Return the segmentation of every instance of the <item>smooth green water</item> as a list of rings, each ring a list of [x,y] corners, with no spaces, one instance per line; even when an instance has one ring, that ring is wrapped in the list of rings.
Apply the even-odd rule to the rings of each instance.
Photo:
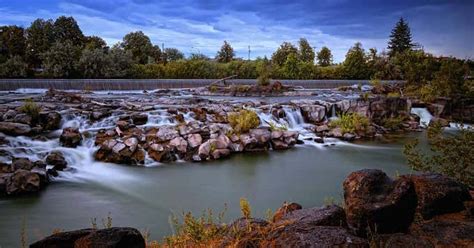
[[[337,203],[342,201],[342,182],[350,172],[365,168],[376,168],[381,169],[391,176],[410,172],[401,151],[404,138],[398,138],[395,143],[367,142],[357,145],[346,144],[323,148],[300,146],[289,151],[234,155],[228,159],[199,164],[187,163],[179,163],[149,168],[101,164],[92,164],[88,170],[97,172],[90,174],[77,174],[78,179],[71,182],[55,182],[40,194],[36,196],[0,200],[0,247],[19,247],[22,219],[25,217],[28,240],[32,242],[51,233],[56,228],[67,230],[90,227],[92,218],[97,217],[97,224],[102,227],[101,218],[106,218],[110,211],[114,226],[132,226],[141,230],[148,229],[153,239],[160,239],[171,232],[169,217],[173,212],[190,211],[198,213],[207,208],[213,208],[216,212],[224,209],[224,203],[228,203],[227,221],[239,216],[239,199],[244,196],[250,201],[255,216],[264,217],[267,209],[276,209],[285,201],[295,201],[306,207],[321,206],[327,197],[334,197]],[[423,135],[421,134],[410,134],[410,137]]]

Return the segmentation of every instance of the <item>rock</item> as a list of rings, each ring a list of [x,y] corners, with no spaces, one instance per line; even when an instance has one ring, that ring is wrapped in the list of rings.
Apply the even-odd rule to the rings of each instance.
[[[216,149],[211,152],[211,155],[213,159],[217,159],[229,156],[230,154],[230,150],[228,149]]]
[[[148,150],[148,155],[153,159],[158,162],[164,163],[168,163],[176,160],[176,158],[175,154],[172,149],[168,146],[164,146],[160,144],[152,144]]]
[[[329,131],[329,127],[326,125],[321,125],[316,127],[316,132],[320,133]]]
[[[436,247],[429,242],[416,236],[409,234],[399,233],[394,234],[379,234],[374,237],[371,241],[371,245],[374,247],[394,248],[407,247],[414,247],[432,248]]]
[[[172,147],[174,147],[178,152],[180,154],[184,155],[187,151],[188,142],[183,138],[181,137],[177,137],[173,139],[169,142],[169,146]]]
[[[318,123],[324,120],[326,115],[326,108],[325,106],[315,105],[301,105],[300,108],[303,116],[306,121],[307,122],[314,123]]]
[[[339,138],[343,137],[343,133],[341,128],[337,127],[338,128],[335,128],[329,131],[328,136],[332,137]]]
[[[124,143],[132,153],[136,151],[138,144],[139,143],[137,138],[135,137],[131,137],[127,139],[124,142]]]
[[[58,151],[52,151],[46,158],[46,163],[54,166],[53,169],[57,171],[62,171],[67,168],[67,163],[62,153]]]
[[[287,221],[296,222],[300,225],[313,226],[346,226],[346,218],[345,214],[344,209],[336,205],[330,205],[330,206],[310,208],[306,209],[297,209],[293,211],[290,211],[281,217],[279,221],[282,222]]]
[[[10,122],[0,122],[0,132],[1,132],[8,135],[16,136],[20,136],[27,135],[31,132],[31,128],[29,125],[25,124]]]
[[[12,121],[17,114],[18,113],[14,110],[11,109],[7,111],[3,116],[3,120],[6,121]]]
[[[430,120],[429,126],[432,126],[436,124],[440,125],[442,127],[449,127],[450,124],[448,120],[442,118],[434,117]]]
[[[5,190],[8,195],[15,195],[27,193],[37,192],[40,190],[41,184],[40,176],[36,173],[27,170],[19,169],[14,172],[11,176],[6,179],[6,190]]]
[[[443,175],[434,173],[408,176],[403,176],[413,181],[418,199],[417,211],[422,215],[424,219],[429,219],[439,214],[458,212],[464,210],[464,201],[472,200],[471,199],[468,188],[464,185],[455,181],[452,179]]]
[[[271,137],[271,132],[266,128],[259,128],[255,129],[252,129],[249,131],[250,135],[256,139],[259,145],[263,145],[268,144],[272,136]]]
[[[126,227],[112,227],[114,228],[100,229],[85,229],[67,232],[61,232],[47,237],[30,245],[30,248],[59,248],[90,247],[113,248],[146,248],[145,240],[137,229]]]
[[[34,166],[34,164],[27,158],[14,158],[12,163],[11,166],[13,170],[13,171],[20,170],[31,170]]]
[[[302,207],[300,204],[296,203],[288,203],[284,202],[282,206],[276,211],[273,217],[273,222],[277,222],[282,219],[282,217],[288,213],[293,212],[293,211],[302,209]]]
[[[143,149],[137,145],[138,141],[133,137],[126,140],[127,144],[120,140],[110,140],[104,141],[104,143],[100,145],[100,149],[95,153],[95,159],[100,161],[114,163],[122,164],[135,165],[144,164],[145,157],[145,153]]]
[[[190,147],[193,148],[200,146],[202,143],[202,139],[201,135],[196,133],[197,134],[190,134],[187,136],[187,140]]]
[[[122,131],[124,131],[128,130],[128,129],[133,127],[133,125],[128,122],[129,121],[120,120],[116,122],[116,126]]]
[[[60,128],[61,120],[62,119],[61,115],[57,112],[40,112],[39,117],[39,123],[43,128],[45,130],[56,130]]]
[[[131,116],[132,123],[135,125],[143,125],[147,123],[148,121],[148,115],[146,114],[135,114]]]
[[[349,133],[345,133],[342,138],[343,138],[343,140],[347,141],[351,141],[355,140],[356,136],[356,135]]]
[[[240,140],[244,148],[244,150],[248,151],[252,151],[257,146],[258,142],[254,137],[248,134],[241,134],[239,137]]]
[[[383,171],[372,169],[367,169],[351,173],[345,180],[343,184],[346,210],[347,222],[350,228],[354,230],[358,235],[365,236],[367,233],[367,228],[381,234],[388,233],[405,232],[413,221],[417,202],[415,190],[413,184],[410,179],[402,178],[392,181]]]
[[[164,141],[168,141],[173,139],[177,137],[178,135],[178,131],[174,128],[176,127],[168,126],[164,126],[160,127],[156,135],[159,141],[163,142]]]
[[[64,128],[59,140],[60,140],[60,143],[65,147],[69,147],[74,148],[81,144],[82,140],[82,136],[78,128],[68,127],[69,128]]]
[[[224,134],[220,134],[216,139],[216,143],[215,144],[217,149],[227,149],[229,146],[231,142],[229,138],[225,135]]]
[[[205,160],[208,159],[212,151],[214,151],[216,148],[216,140],[214,139],[209,139],[209,140],[200,145],[198,149],[198,156]]]
[[[30,115],[24,114],[18,114],[14,117],[13,122],[18,123],[26,124],[27,125],[31,125],[33,121],[33,119]]]
[[[343,227],[331,226],[316,226],[301,224],[298,222],[273,229],[272,229],[263,242],[261,247],[305,247],[309,248],[330,247],[341,247],[368,248],[369,246],[368,242],[364,239],[358,237],[351,234]]]

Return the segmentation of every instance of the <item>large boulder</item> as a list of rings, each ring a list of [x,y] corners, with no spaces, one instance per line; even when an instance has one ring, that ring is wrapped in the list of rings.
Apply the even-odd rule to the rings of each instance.
[[[34,166],[33,162],[32,162],[27,158],[14,158],[12,162],[11,167],[14,170],[12,171],[21,170],[31,170]]]
[[[202,139],[201,135],[196,133],[197,134],[190,134],[187,136],[187,140],[190,147],[193,148],[199,147],[202,143]]]
[[[175,127],[171,126],[161,126],[156,134],[157,139],[161,142],[168,141],[178,137],[178,132]]]
[[[336,205],[329,205],[331,206],[318,207],[303,209],[298,209],[287,213],[280,218],[279,221],[282,222],[288,221],[293,222],[297,222],[301,225],[314,226],[346,226],[346,218],[345,214],[344,209]]]
[[[112,139],[105,141],[101,145],[99,149],[95,155],[95,159],[105,162],[115,163],[122,164],[135,165],[144,164],[145,157],[145,153],[143,149],[138,146],[138,140],[134,137],[127,139],[123,141],[119,139]]]
[[[325,106],[317,105],[301,105],[300,108],[301,108],[301,112],[306,122],[313,123],[317,123],[321,122],[325,119],[326,115],[326,108]]]
[[[8,135],[16,136],[20,136],[27,135],[31,132],[31,128],[29,125],[20,123],[10,122],[0,122],[0,132],[1,132]]]
[[[402,178],[395,180],[390,179],[385,173],[379,170],[371,169],[367,169],[351,173],[345,180],[343,184],[346,210],[347,222],[350,228],[354,230],[359,235],[364,236],[370,231],[380,233],[390,233],[405,232],[413,221],[417,202],[415,190],[412,181],[406,178]]]
[[[277,222],[282,219],[285,215],[296,210],[298,210],[302,209],[302,206],[300,204],[292,202],[293,203],[290,203],[284,202],[282,206],[275,212],[272,219],[273,219],[273,222]]]
[[[174,149],[167,145],[157,144],[159,143],[155,143],[150,145],[147,151],[148,151],[149,158],[150,157],[157,162],[166,163],[175,161],[177,159],[175,155]]]
[[[63,155],[60,151],[52,151],[46,158],[46,163],[50,165],[53,165],[53,169],[57,171],[61,171],[67,168],[67,162],[65,159]]]
[[[29,193],[38,192],[41,188],[41,181],[40,176],[36,173],[27,170],[19,169],[12,174],[6,178],[6,185],[5,190],[8,195],[15,195]]]
[[[40,112],[39,117],[39,124],[41,125],[44,130],[55,130],[60,128],[61,120],[62,117],[61,116],[58,112]]]
[[[64,128],[59,140],[62,145],[61,146],[74,148],[81,144],[82,140],[82,136],[78,128],[68,127],[69,128]]]
[[[418,200],[418,204],[417,211],[421,214],[424,219],[429,219],[437,215],[448,213],[458,212],[465,209],[464,204],[465,201],[471,200],[471,197],[468,188],[464,185],[455,181],[452,179],[443,175],[434,173],[408,176],[403,176],[412,180],[415,187]]]
[[[51,235],[30,245],[30,248],[64,248],[87,247],[116,248],[145,248],[146,246],[145,241],[139,231],[133,228],[125,227],[112,227],[114,228],[100,229],[99,230],[93,229],[85,229],[67,232],[63,232]]]

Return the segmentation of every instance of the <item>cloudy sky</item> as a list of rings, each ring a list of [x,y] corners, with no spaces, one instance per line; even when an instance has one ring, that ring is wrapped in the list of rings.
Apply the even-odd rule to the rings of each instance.
[[[474,59],[474,0],[388,0],[384,1],[372,0],[231,0],[224,1],[210,0],[179,0],[173,1],[153,0],[0,0],[0,25],[16,25],[27,26],[36,18],[55,18],[61,15],[74,16],[85,34],[101,36],[111,45],[121,40],[125,34],[132,31],[141,30],[151,38],[153,43],[178,48],[187,54],[199,52],[213,57],[225,39],[236,49],[237,56],[247,58],[249,45],[252,58],[271,54],[283,41],[295,42],[301,37],[307,38],[313,47],[319,50],[322,46],[328,46],[333,52],[336,63],[342,61],[347,51],[355,42],[360,41],[365,48],[375,47],[380,51],[386,48],[387,40],[393,26],[400,17],[407,19],[411,26],[414,41],[420,43],[428,51],[437,55],[447,55]]]

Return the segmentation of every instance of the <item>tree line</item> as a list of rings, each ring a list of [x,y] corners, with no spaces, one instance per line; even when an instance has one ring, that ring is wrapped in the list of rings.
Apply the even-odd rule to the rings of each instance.
[[[396,79],[405,80],[420,87],[429,84],[445,95],[462,92],[466,87],[447,87],[436,85],[447,81],[454,85],[464,84],[464,77],[473,70],[473,62],[449,57],[436,57],[416,47],[413,41],[408,23],[402,18],[397,22],[390,35],[387,51],[379,52],[374,48],[366,50],[361,43],[355,43],[348,51],[343,62],[337,64],[333,63],[333,58],[330,48],[324,47],[316,52],[303,37],[295,44],[284,41],[269,59],[265,57],[252,60],[236,58],[234,50],[229,42],[225,41],[220,49],[212,59],[203,54],[194,53],[187,57],[182,52],[175,48],[162,49],[152,43],[149,37],[140,31],[132,32],[125,35],[122,41],[109,48],[101,37],[84,35],[74,18],[62,16],[54,20],[35,19],[27,29],[17,26],[0,26],[0,78],[174,78],[178,79],[189,78],[220,78],[235,74],[239,78],[256,78],[264,72],[271,78],[286,79]],[[448,72],[450,79],[443,79]]]

